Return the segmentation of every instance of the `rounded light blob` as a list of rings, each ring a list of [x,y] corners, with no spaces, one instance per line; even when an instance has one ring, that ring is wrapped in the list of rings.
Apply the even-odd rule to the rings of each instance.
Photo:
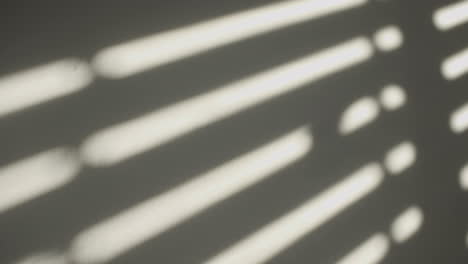
[[[390,111],[395,110],[399,108],[405,104],[406,100],[406,95],[405,91],[399,86],[394,84],[384,87],[379,97],[380,102],[383,108]]]
[[[391,25],[378,30],[374,35],[374,41],[378,49],[382,51],[390,51],[395,49],[401,46],[403,42],[403,36],[399,28],[393,25]]]

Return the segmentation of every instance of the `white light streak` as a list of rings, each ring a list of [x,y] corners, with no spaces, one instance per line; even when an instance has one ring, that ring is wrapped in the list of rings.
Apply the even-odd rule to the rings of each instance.
[[[438,29],[442,31],[446,31],[463,24],[468,22],[468,1],[464,0],[466,1],[461,1],[438,9],[434,12],[433,17],[433,21],[435,25]]]
[[[340,11],[365,4],[368,0],[296,0],[292,1],[286,1],[224,16],[181,28],[160,33],[107,48],[101,51],[96,55],[93,64],[97,71],[109,78],[120,78],[128,76],[168,63],[212,49],[264,33],[282,28]]]
[[[399,86],[394,84],[384,87],[380,95],[380,101],[383,108],[389,111],[392,111],[397,109],[403,106],[406,102],[406,95],[405,91]]]
[[[452,131],[453,132],[458,134],[464,132],[468,127],[468,103],[460,107],[451,114],[450,119],[450,127]]]
[[[390,243],[386,235],[380,234],[374,235],[356,248],[336,264],[376,264],[380,262],[385,256],[389,250],[390,246]]]
[[[32,69],[20,72],[0,78],[0,117],[19,111],[24,109],[77,91],[83,88],[92,81],[93,76],[87,64],[77,59],[66,59],[40,66]]]
[[[385,158],[385,166],[388,171],[393,174],[398,174],[411,166],[415,162],[416,158],[416,149],[413,143],[409,142],[410,141],[405,141],[392,148],[387,154]]]
[[[39,253],[25,258],[19,261],[15,262],[15,264],[67,264],[69,263],[66,256],[62,254],[55,252],[50,251],[52,252]]]
[[[462,76],[468,72],[468,48],[466,48],[461,51],[455,54],[450,56],[447,58],[442,62],[441,71],[445,79],[450,80],[454,80]]]
[[[393,238],[397,243],[401,243],[407,240],[419,230],[423,222],[423,212],[419,207],[413,206],[406,210],[395,219],[391,226],[391,234]]]
[[[340,120],[339,127],[339,132],[342,134],[349,134],[355,131],[368,124],[377,118],[379,111],[379,106],[377,102],[373,98],[369,97],[365,97],[356,101],[349,106],[344,112]]]
[[[99,263],[107,261],[173,227],[209,207],[260,181],[301,158],[309,151],[312,145],[312,138],[306,128],[300,128],[262,147],[226,163],[175,188],[146,201],[84,231],[73,241],[72,254],[79,263]]]
[[[233,83],[226,85],[215,90],[186,100],[129,121],[99,131],[86,139],[81,149],[83,157],[90,165],[99,166],[111,165],[166,143],[199,128],[233,115],[248,108],[297,89],[311,82],[366,60],[372,55],[372,46],[366,38],[356,38],[322,51]]]
[[[362,168],[347,178],[308,201],[299,207],[280,218],[272,222],[246,238],[242,240],[213,258],[206,262],[206,264],[223,264],[254,263],[259,264],[267,261],[302,238],[309,233],[340,213],[342,211],[377,188],[383,179],[383,173],[379,165],[372,163]]]
[[[461,186],[463,190],[468,190],[468,165],[466,165],[461,169],[460,174],[459,182],[460,180],[460,186]]]
[[[53,150],[47,151],[19,161],[5,167],[0,168],[0,213],[11,208],[57,188],[71,181],[80,169],[79,161],[67,149],[59,148]]]
[[[380,50],[385,51],[390,51],[398,48],[402,45],[403,41],[403,36],[399,28],[393,25],[390,25],[378,30],[375,34],[374,37],[374,41],[376,45]]]

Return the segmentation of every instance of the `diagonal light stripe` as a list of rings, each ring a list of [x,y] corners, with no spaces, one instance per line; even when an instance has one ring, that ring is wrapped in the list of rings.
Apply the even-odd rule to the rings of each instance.
[[[209,207],[260,181],[301,158],[308,152],[312,145],[312,139],[306,128],[300,128],[262,147],[226,163],[175,188],[146,201],[84,231],[73,241],[72,254],[79,263],[99,263],[107,261],[173,227]]]
[[[450,56],[443,60],[441,67],[441,72],[445,79],[450,80],[454,80],[462,76],[468,72],[468,48],[466,48]]]
[[[286,1],[224,16],[181,28],[161,33],[124,43],[104,49],[97,54],[93,63],[98,72],[109,78],[121,78],[199,53],[264,33],[347,9],[365,4],[368,0],[295,0],[293,1]]]
[[[464,191],[468,190],[468,164],[465,164],[460,171],[459,178],[459,182],[461,187]]]
[[[31,106],[39,104],[77,91],[83,88],[92,81],[93,76],[87,64],[77,59],[65,59],[63,60],[51,63],[0,78],[0,117],[4,116]]]
[[[81,166],[78,160],[67,150],[59,147],[58,149],[50,150],[16,162],[0,169],[0,213],[11,208],[57,188],[71,181],[78,172]]]
[[[397,145],[387,152],[384,162],[386,169],[392,174],[398,174],[402,172],[408,168],[413,165],[416,159],[417,153],[415,145],[409,141],[404,141]]]
[[[383,172],[380,166],[374,162],[365,166],[342,181],[333,186],[282,217],[272,222],[206,262],[206,264],[213,264],[264,263],[299,240],[306,235],[331,219],[378,187],[383,179]]]
[[[337,262],[337,264],[376,264],[380,262],[385,256],[389,250],[390,246],[390,243],[386,235],[382,234],[376,234],[364,242],[351,252],[342,259]]]
[[[457,133],[462,133],[468,129],[468,103],[466,103],[454,111],[450,116],[450,120],[449,122],[452,132]]]
[[[347,135],[352,133],[370,123],[378,117],[380,111],[378,102],[374,98],[370,97],[364,97],[353,102],[343,113],[340,119],[338,127],[339,132],[343,135]]]
[[[467,0],[461,1],[441,8],[436,10],[433,15],[433,21],[435,25],[439,30],[446,31],[463,24],[468,22],[468,1]]]
[[[67,259],[66,255],[53,251],[46,251],[44,252],[38,253],[24,258],[18,261],[14,262],[14,264],[69,264],[69,262]]]
[[[422,211],[420,207],[416,206],[412,206],[400,214],[394,221],[391,226],[391,234],[394,240],[398,243],[402,243],[409,239],[413,235],[420,229],[423,223],[424,216]]]
[[[111,165],[156,147],[216,121],[226,118],[246,109],[299,88],[306,84],[366,60],[372,55],[372,46],[366,38],[356,38],[322,51],[233,83],[227,85],[208,93],[197,96],[156,111],[143,116],[99,131],[86,139],[81,149],[82,157],[90,164],[96,166]]]

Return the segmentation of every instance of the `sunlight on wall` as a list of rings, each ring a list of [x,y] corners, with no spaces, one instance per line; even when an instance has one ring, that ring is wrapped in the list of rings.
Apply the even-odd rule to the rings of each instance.
[[[366,60],[372,55],[372,47],[367,39],[359,37],[280,66],[224,86],[207,93],[191,98],[137,118],[99,131],[86,139],[81,149],[82,158],[92,166],[108,166],[119,162],[168,142],[197,129],[230,116],[251,107],[300,88],[309,83],[332,74]]]
[[[362,243],[356,248],[354,249],[339,261],[338,264],[376,264],[382,261],[391,248],[391,244],[387,235],[383,233],[377,233]],[[391,225],[391,229],[390,233],[394,241],[400,244],[406,241],[420,229],[423,221],[423,214],[421,209],[416,206],[412,206],[401,213],[395,218]]]
[[[107,48],[99,52],[93,62],[94,66],[99,73],[109,78],[122,78],[140,72],[199,53],[274,30],[278,30],[282,28],[340,11],[365,4],[368,0],[328,0],[324,1],[310,0],[291,0],[277,3],[200,22],[196,24],[160,33]]]
[[[31,69],[0,77],[0,118],[4,116],[47,101],[79,91],[88,85],[93,79],[93,74],[86,63],[78,59],[70,58],[39,66]]]
[[[187,181],[146,196],[146,200],[102,209],[95,218],[93,209],[80,204],[90,216],[80,215],[75,223],[66,217],[60,224],[73,226],[62,234],[39,230],[39,234],[51,233],[46,239],[36,238],[22,242],[26,247],[10,254],[19,261],[13,264],[105,264],[151,244],[153,239],[163,239],[162,235],[192,221],[213,208],[274,177],[289,177],[287,169],[306,164],[322,175],[307,175],[309,170],[299,171],[309,184],[321,184],[329,182],[328,186],[313,193],[307,189],[301,190],[307,198],[284,211],[280,217],[263,222],[263,226],[237,240],[225,241],[203,257],[209,256],[206,264],[236,264],[268,262],[323,226],[337,224],[331,220],[347,210],[359,210],[360,202],[377,198],[376,203],[383,201],[378,191],[401,186],[401,180],[412,180],[411,174],[418,173],[427,160],[424,146],[420,145],[419,134],[429,133],[426,118],[421,118],[422,123],[398,131],[396,139],[387,135],[372,134],[374,128],[387,121],[385,114],[397,117],[377,129],[384,129],[409,125],[408,120],[397,119],[413,109],[412,105],[436,97],[434,91],[416,93],[418,87],[403,87],[396,82],[415,84],[424,80],[408,81],[406,72],[388,67],[369,73],[369,68],[380,67],[381,58],[396,60],[392,52],[398,49],[410,58],[415,58],[406,48],[415,46],[414,30],[394,15],[391,19],[363,21],[370,26],[360,28],[346,27],[346,36],[338,32],[330,39],[311,30],[311,41],[290,44],[314,49],[323,44],[327,47],[290,59],[281,65],[268,65],[258,72],[253,72],[215,87],[198,87],[205,92],[186,98],[179,98],[164,105],[155,102],[151,111],[124,118],[122,114],[137,110],[123,100],[112,120],[85,120],[83,129],[66,135],[68,129],[52,131],[50,139],[42,135],[32,141],[35,149],[50,149],[37,153],[30,153],[18,160],[0,167],[0,215],[5,216],[6,227],[13,226],[16,215],[29,216],[31,206],[40,213],[32,211],[31,223],[39,228],[62,212],[49,214],[56,204],[48,204],[52,197],[82,199],[73,195],[87,193],[77,181],[89,174],[98,177],[102,171],[123,170],[162,176],[157,164],[160,152],[153,160],[150,152],[200,129],[217,129],[209,126],[217,122],[226,121],[238,114],[250,115],[248,111],[303,89],[310,89],[314,92],[289,113],[296,127],[268,142],[260,137],[256,147],[245,153],[236,154],[198,175],[189,175],[192,164],[184,171]],[[331,23],[339,23],[380,8],[384,1],[352,0],[286,0],[213,18],[207,17],[195,23],[106,47],[93,47],[94,57],[86,59],[70,57],[36,66],[0,77],[0,120],[7,120],[1,128],[12,134],[22,127],[21,119],[17,126],[14,114],[66,96],[70,96],[90,87],[100,89],[100,82],[126,84],[129,88],[153,84],[131,78],[124,81],[120,79],[155,70],[159,67],[239,42],[341,12],[366,7],[365,12],[346,13]],[[418,206],[422,198],[417,196],[414,201],[403,201],[405,210],[385,218],[367,218],[365,214],[346,223],[352,229],[358,220],[367,225],[376,219],[386,221],[387,230],[372,230],[346,246],[349,251],[339,257],[338,264],[377,264],[389,257],[394,249],[403,246],[430,222],[430,208]],[[421,30],[436,32],[436,36],[457,33],[455,29],[468,22],[468,0],[444,6],[425,14],[429,27]],[[441,55],[433,68],[442,83],[461,82],[468,72],[468,47],[457,51],[445,50],[433,52]],[[468,129],[468,102],[451,113],[443,112],[441,128],[459,135]],[[395,144],[361,164],[369,149],[344,149],[352,144],[383,144],[374,148]],[[468,165],[461,166],[458,177],[460,192],[468,190]],[[28,122],[45,121],[47,133],[64,124],[49,125],[54,121],[39,115],[25,116]],[[135,159],[145,154],[145,162],[154,164],[149,167],[124,164],[130,159]],[[88,100],[68,111],[79,117],[94,118],[88,112],[81,116],[74,114],[87,107]],[[274,118],[274,129],[284,129],[284,123],[269,112],[265,118]],[[339,151],[353,154],[338,159],[349,159],[344,166],[334,159]],[[50,243],[62,243],[60,250],[31,254],[50,247]],[[171,171],[170,165],[164,164],[164,177],[181,177]],[[362,87],[350,92],[337,89],[348,89],[379,82],[383,87]],[[12,157],[29,152],[19,138],[18,151]],[[347,76],[338,83],[340,73],[354,69],[352,79]],[[119,202],[125,201],[126,190],[117,189]],[[6,233],[7,240],[14,236],[14,232],[37,232],[27,229]],[[202,158],[190,161],[197,166],[206,165]],[[49,193],[71,184],[57,196]],[[131,90],[120,95],[129,95],[137,99],[139,95]],[[22,131],[19,136],[35,137],[34,130],[29,134]],[[447,176],[453,184],[458,178],[452,174]],[[327,93],[333,94],[322,102],[320,96]],[[389,177],[407,172],[405,178]],[[99,183],[92,195],[100,195]],[[448,89],[441,92],[451,101]],[[95,184],[90,176],[84,185]],[[367,207],[359,213],[374,213]],[[441,40],[436,46],[450,46]],[[184,166],[185,160],[177,161],[177,166]],[[1,151],[10,151],[13,142]],[[348,166],[363,165],[354,171]],[[30,223],[21,219],[19,227]],[[172,264],[169,260],[150,260]],[[325,38],[323,42],[313,42],[318,38]],[[188,86],[170,89],[192,89]],[[240,48],[232,45],[229,52]],[[187,78],[177,73],[174,78]],[[330,104],[330,108],[322,108],[322,104]],[[117,177],[133,177],[118,173]]]
[[[69,182],[76,176],[80,169],[81,165],[74,154],[70,150],[63,148],[58,148],[37,154],[1,168],[0,169],[0,213],[20,204],[44,194],[52,190],[60,187]]]
[[[72,252],[74,259],[81,263],[100,263],[111,259],[147,240],[184,221],[205,209],[257,183],[278,171],[302,158],[312,147],[312,138],[306,128],[300,128],[262,147],[226,163],[175,188],[124,211],[113,217],[87,229],[79,234],[73,243]]]
[[[225,250],[213,258],[205,263],[210,264],[264,263],[282,251],[350,206],[367,195],[378,187],[383,179],[383,172],[378,164],[372,163],[363,167],[340,182],[329,188],[280,218],[275,220],[249,236]]]

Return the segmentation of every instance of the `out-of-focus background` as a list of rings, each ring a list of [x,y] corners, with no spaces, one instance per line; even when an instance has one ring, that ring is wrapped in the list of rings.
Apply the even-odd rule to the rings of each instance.
[[[338,263],[342,264],[391,263],[467,263],[468,199],[468,1],[345,0],[139,1],[15,1],[3,1],[0,11],[0,262],[13,264],[190,263]]]

